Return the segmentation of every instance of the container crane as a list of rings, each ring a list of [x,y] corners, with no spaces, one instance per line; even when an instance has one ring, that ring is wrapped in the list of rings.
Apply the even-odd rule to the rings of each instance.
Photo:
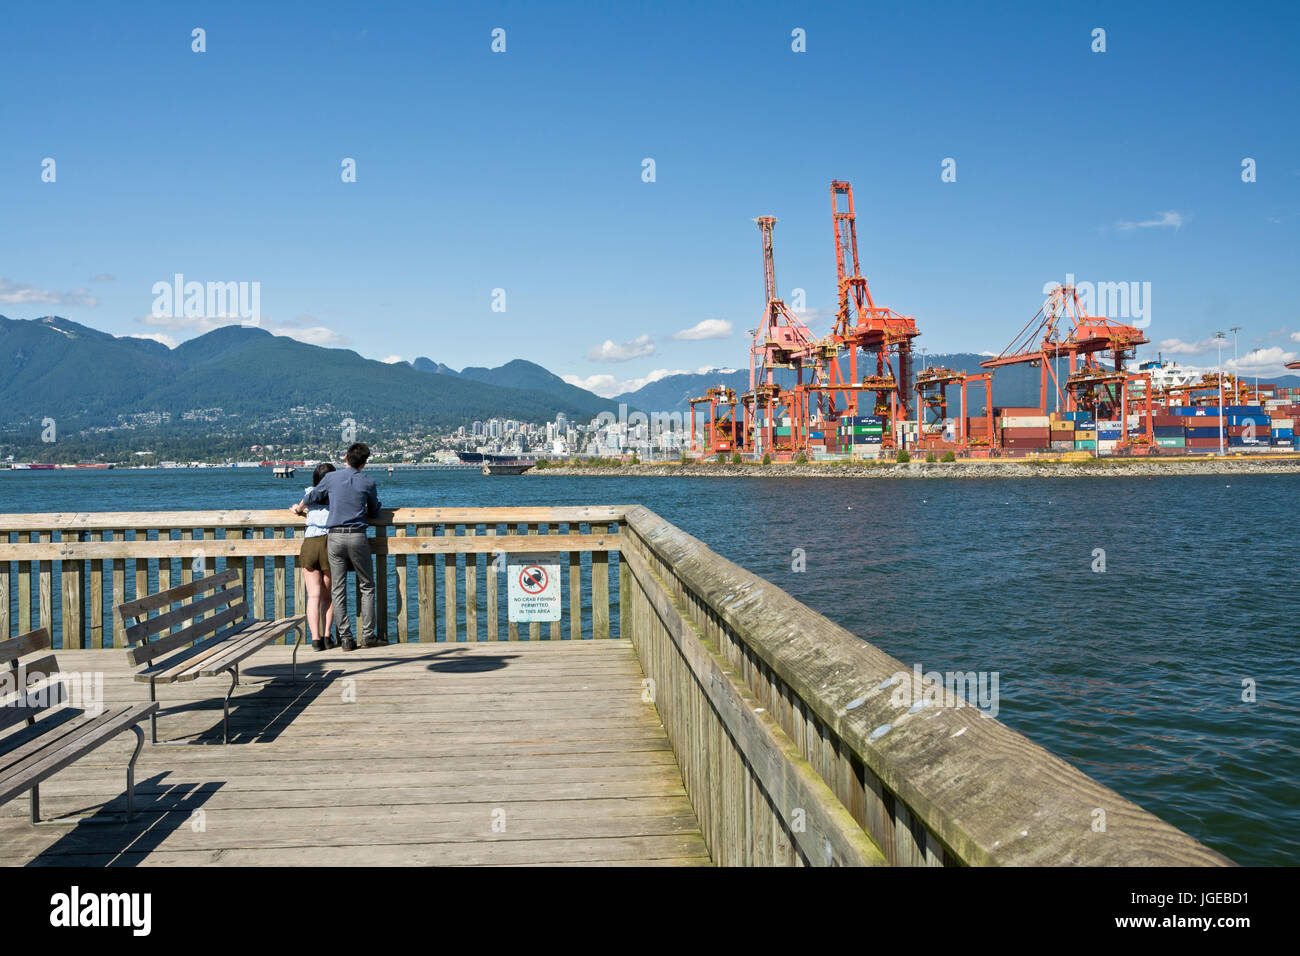
[[[1068,361],[1068,375],[1102,372],[1103,368],[1097,356],[1105,351],[1112,354],[1114,371],[1122,374],[1126,360],[1135,356],[1137,347],[1149,341],[1138,328],[1105,318],[1088,315],[1079,299],[1077,287],[1060,285],[1053,289],[1041,308],[1006,348],[996,357],[981,363],[981,367],[991,369],[1018,364],[1037,365],[1040,369],[1040,397],[1038,410],[1043,416],[1048,413],[1048,381],[1052,383],[1058,402],[1064,402],[1066,411],[1075,411],[1076,391],[1060,378],[1054,363],[1063,355]],[[1106,395],[1097,399],[1117,408],[1123,403],[1115,382],[1108,380],[1100,384]]]
[[[839,418],[836,392],[844,391],[845,415],[859,415],[859,392],[874,392],[875,398],[869,414],[887,417],[889,424],[884,430],[885,447],[894,445],[894,422],[910,416],[911,342],[919,333],[914,319],[874,303],[867,280],[861,273],[856,233],[856,218],[851,183],[837,180],[831,182],[832,206],[836,262],[838,309],[829,341],[834,347],[835,358],[827,363],[825,388],[829,395],[829,418]],[[874,368],[858,378],[858,350],[875,357]],[[838,356],[841,350],[848,350],[848,380],[844,379]]]
[[[799,414],[795,406],[800,404],[798,390],[804,383],[804,367],[812,368],[812,384],[819,380],[819,370],[813,356],[817,355],[817,343],[810,331],[791,311],[777,294],[773,247],[773,228],[778,219],[770,216],[756,218],[762,239],[765,292],[764,318],[754,332],[750,352],[750,389],[742,398],[744,417],[744,451],[759,454],[770,451],[793,453],[807,437],[806,417]],[[774,379],[777,368],[796,371],[795,389],[784,388]],[[777,422],[787,418],[792,422],[788,436],[779,434]]]

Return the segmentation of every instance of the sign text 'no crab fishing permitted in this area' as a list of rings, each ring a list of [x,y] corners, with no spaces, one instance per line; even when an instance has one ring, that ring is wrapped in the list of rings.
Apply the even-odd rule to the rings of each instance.
[[[560,621],[562,609],[560,552],[549,552],[510,557],[508,569],[508,618],[510,622],[526,623]]]

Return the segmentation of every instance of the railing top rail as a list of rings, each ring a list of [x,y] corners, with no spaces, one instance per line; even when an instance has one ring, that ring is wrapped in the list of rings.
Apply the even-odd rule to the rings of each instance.
[[[297,525],[303,520],[294,516],[286,508],[270,510],[235,509],[218,511],[63,512],[34,514],[0,513],[0,532],[49,531],[148,530],[178,528],[240,528]],[[620,522],[630,506],[602,506],[411,508],[385,509],[371,524],[378,526],[399,525],[526,523]]]
[[[161,540],[65,541],[42,543],[0,541],[0,561],[60,561],[168,558],[235,558],[243,556],[284,557],[298,555],[303,538],[236,538],[210,540]],[[600,534],[566,534],[475,536],[449,535],[375,538],[371,550],[377,555],[485,553],[606,552],[619,550],[619,536]]]
[[[642,506],[628,510],[625,525],[766,664],[917,816],[966,863],[989,865],[1077,864],[1082,865],[1228,865],[1231,861],[1098,782],[974,706],[899,706],[892,692],[911,668],[794,599],[781,589],[728,560]],[[1099,807],[1105,812],[1105,830],[1094,829]]]

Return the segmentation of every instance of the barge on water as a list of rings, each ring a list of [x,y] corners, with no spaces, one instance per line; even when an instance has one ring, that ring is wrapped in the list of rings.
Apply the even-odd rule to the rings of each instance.
[[[497,455],[473,452],[457,452],[459,459],[467,465],[479,465],[482,475],[489,476],[512,475],[520,475],[537,465],[535,459],[516,456]]]

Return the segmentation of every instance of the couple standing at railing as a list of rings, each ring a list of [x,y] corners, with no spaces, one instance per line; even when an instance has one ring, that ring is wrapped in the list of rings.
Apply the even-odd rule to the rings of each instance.
[[[371,551],[367,535],[368,519],[377,517],[381,508],[375,482],[362,472],[371,454],[367,444],[354,442],[344,456],[347,466],[342,472],[329,463],[318,464],[304,498],[289,510],[307,518],[306,536],[299,554],[307,595],[307,617],[314,650],[321,651],[332,645],[331,624],[337,623],[338,643],[344,651],[356,650],[347,608],[347,578],[349,569],[356,574],[360,592],[359,625],[365,647],[385,646],[388,640],[375,635],[375,578]],[[322,626],[321,604],[327,590],[333,595]]]

